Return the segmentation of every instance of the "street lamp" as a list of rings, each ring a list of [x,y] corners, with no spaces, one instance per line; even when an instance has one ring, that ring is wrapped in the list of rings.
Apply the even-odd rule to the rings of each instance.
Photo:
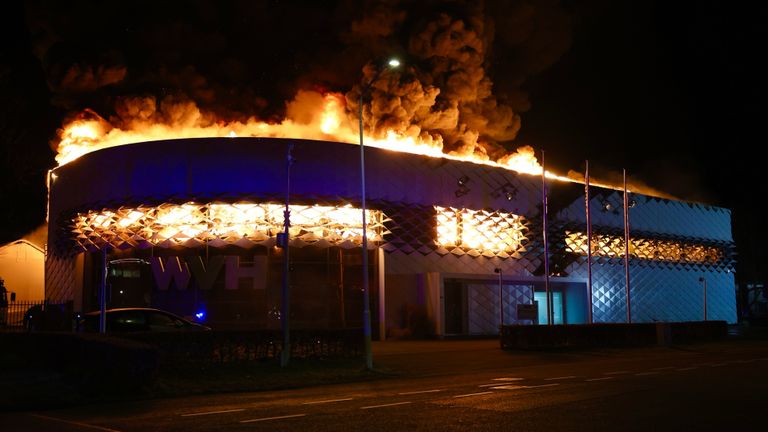
[[[498,274],[498,293],[500,309],[500,334],[503,328],[504,322],[504,315],[503,292],[503,286],[502,282],[503,278],[503,272],[501,268],[494,268],[494,272]]]
[[[283,343],[280,358],[280,364],[282,368],[287,367],[289,362],[291,349],[290,344],[289,318],[290,314],[290,288],[289,290],[290,276],[289,245],[290,211],[290,171],[294,161],[292,154],[294,144],[292,143],[288,146],[286,158],[286,192],[284,216],[284,229],[283,233],[278,233],[278,246],[283,247],[283,268],[281,296],[281,328],[283,336]]]
[[[364,96],[370,88],[373,83],[380,77],[383,72],[392,68],[396,68],[400,66],[400,62],[395,59],[391,59],[384,68],[380,69],[376,74],[361,90],[359,100],[359,129],[360,151],[361,187],[362,227],[362,261],[363,283],[363,296],[364,310],[363,315],[364,337],[364,344],[366,359],[366,366],[369,370],[373,368],[372,350],[371,343],[371,324],[369,299],[367,230],[366,203],[365,172],[364,154],[363,109],[363,102]]]

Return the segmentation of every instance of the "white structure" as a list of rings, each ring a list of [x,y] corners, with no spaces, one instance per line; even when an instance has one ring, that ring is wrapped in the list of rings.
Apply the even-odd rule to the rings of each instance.
[[[26,240],[22,239],[0,246],[0,276],[3,280],[9,296],[14,292],[16,301],[21,302],[42,301],[44,297],[44,269],[45,255],[42,249]]]

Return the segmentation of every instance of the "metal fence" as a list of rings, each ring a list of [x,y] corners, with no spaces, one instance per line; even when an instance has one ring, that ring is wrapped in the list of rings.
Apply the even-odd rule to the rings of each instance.
[[[249,331],[197,331],[175,332],[133,332],[110,335],[145,343],[156,347],[160,354],[160,363],[162,367],[176,368],[184,366],[192,366],[199,367],[215,365],[252,363],[280,357],[283,344],[282,333],[278,330],[253,330]],[[352,329],[291,330],[291,358],[346,358],[359,357],[363,351],[363,331],[360,327]]]
[[[48,304],[43,300],[38,301],[18,301],[11,302],[6,306],[0,306],[0,331],[20,331],[26,329],[29,319],[29,315],[37,311],[43,311],[46,307],[53,306]]]

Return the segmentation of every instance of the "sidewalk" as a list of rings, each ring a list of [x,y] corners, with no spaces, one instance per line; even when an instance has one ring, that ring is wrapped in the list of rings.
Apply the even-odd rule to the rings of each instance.
[[[486,339],[482,340],[441,340],[419,341],[389,341],[373,343],[374,367],[379,370],[395,372],[411,376],[449,374],[466,370],[478,370],[500,368],[521,367],[543,363],[554,363],[571,361],[585,357],[593,356],[600,350],[516,351],[506,351],[501,349],[497,339]]]
[[[524,367],[543,364],[619,359],[623,357],[642,358],[649,358],[679,354],[736,352],[756,349],[768,353],[768,339],[745,339],[732,337],[723,341],[680,345],[618,348],[572,349],[510,351],[500,349],[498,340],[441,340],[419,341],[386,341],[373,343],[373,356],[375,369],[384,372],[413,376],[447,375],[467,370],[479,370]]]

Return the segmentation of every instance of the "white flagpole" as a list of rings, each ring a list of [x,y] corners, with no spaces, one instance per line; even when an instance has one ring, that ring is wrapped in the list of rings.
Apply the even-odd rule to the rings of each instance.
[[[586,161],[585,176],[585,204],[587,233],[587,274],[588,278],[587,283],[588,305],[588,319],[587,321],[590,325],[593,321],[592,312],[593,314],[592,283],[592,230],[590,204],[590,188],[589,165],[589,160]]]
[[[546,301],[547,324],[552,325],[552,313],[550,301],[549,265],[549,257],[547,227],[547,189],[545,172],[545,157],[543,149],[542,151],[541,163],[542,167],[542,210],[543,224],[542,228],[543,232],[544,254],[545,289]]]
[[[623,196],[624,218],[624,241],[625,251],[624,255],[626,290],[626,307],[627,323],[631,323],[631,310],[630,291],[629,254],[630,249],[629,245],[630,241],[630,236],[629,213],[627,182],[626,169],[623,169]]]

